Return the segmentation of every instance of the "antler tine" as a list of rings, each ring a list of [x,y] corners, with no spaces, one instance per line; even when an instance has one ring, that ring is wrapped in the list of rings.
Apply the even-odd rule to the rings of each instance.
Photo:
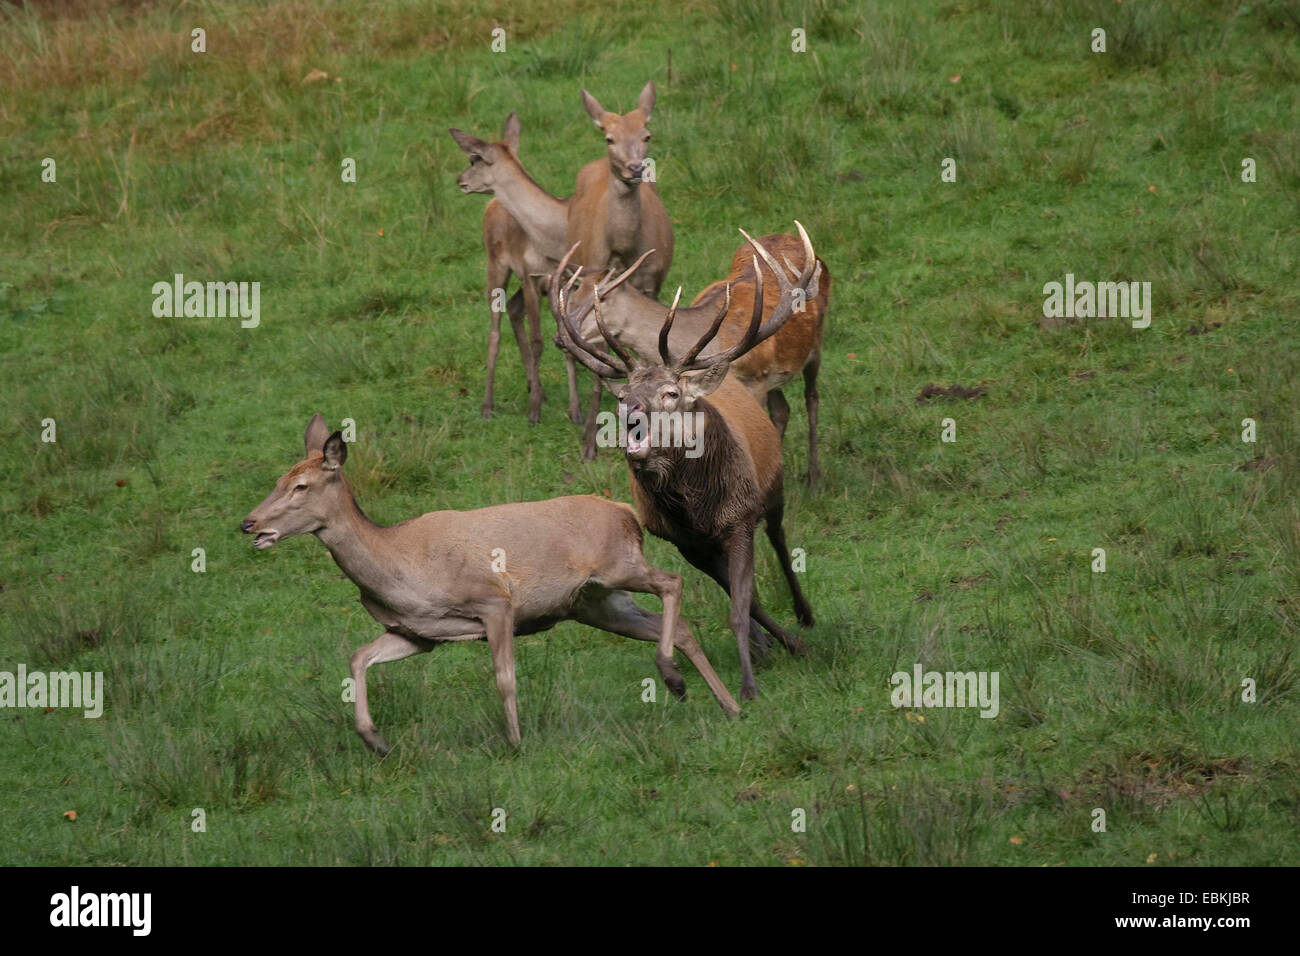
[[[732,361],[750,350],[756,343],[763,312],[763,285],[760,278],[755,285],[750,321],[745,333],[735,345],[705,359],[691,363],[682,363],[692,368],[702,368],[725,362]],[[751,256],[756,278],[760,276],[757,258]]]
[[[683,359],[674,366],[679,372],[704,367],[705,364],[712,364],[718,359],[714,359],[707,363],[699,363],[696,358],[702,349],[714,339],[730,309],[731,303],[731,287],[729,282],[725,289],[725,299],[709,329],[705,334],[683,358]]]
[[[567,309],[567,289],[561,288],[553,293],[559,300],[559,311],[556,312],[554,301],[551,305],[558,321],[562,346],[592,372],[602,378],[621,378],[625,374],[612,364],[612,360],[606,361],[598,351],[590,348],[583,341]]]
[[[636,368],[636,364],[630,356],[621,348],[604,323],[600,307],[600,294],[598,289],[593,291],[594,298],[593,303],[595,323],[605,341],[624,366],[628,375]]]
[[[741,233],[776,276],[781,286],[782,296],[788,290],[792,288],[791,282],[783,270],[769,251],[750,236],[741,228]],[[761,286],[762,282],[761,273],[756,269],[756,280]],[[791,269],[798,276],[798,271]]]
[[[614,358],[587,344],[578,331],[582,320],[594,306],[594,302],[581,311],[580,315],[575,318],[569,311],[569,295],[583,272],[580,266],[562,286],[557,280],[562,280],[569,261],[579,244],[575,243],[561,261],[550,283],[551,293],[549,297],[551,310],[559,328],[561,345],[595,374],[604,378],[617,378],[627,374],[616,367]]]
[[[615,278],[612,269],[600,287],[600,293],[604,295],[621,285],[649,256],[655,253],[656,249],[650,249],[644,253],[619,275]]]
[[[803,243],[806,260],[803,270],[798,272],[796,285],[792,285],[767,251],[750,237],[746,237],[758,252],[763,255],[769,266],[776,275],[781,286],[782,294],[772,314],[758,331],[754,340],[749,347],[753,348],[777,332],[789,319],[793,312],[795,288],[801,289],[804,302],[819,295],[819,283],[821,267],[806,231],[801,224],[795,221]]]
[[[682,292],[681,286],[679,286],[665,321],[660,332],[658,342],[659,353],[664,366],[672,366],[672,361],[669,349],[669,333],[676,315]]]
[[[816,258],[810,238],[801,223],[795,219],[795,224],[798,230],[804,246],[805,263],[803,272],[799,274],[801,286],[805,277],[812,276],[813,288],[807,292],[809,297],[817,296],[816,283],[820,273],[820,264]]]

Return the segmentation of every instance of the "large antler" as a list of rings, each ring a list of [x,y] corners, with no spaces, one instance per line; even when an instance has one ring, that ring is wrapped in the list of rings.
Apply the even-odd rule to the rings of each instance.
[[[570,311],[569,298],[582,273],[581,266],[561,285],[568,264],[579,244],[575,243],[568,251],[550,279],[550,306],[558,326],[563,347],[595,374],[603,378],[622,378],[630,374],[637,366],[637,362],[617,344],[605,325],[599,309],[601,298],[623,283],[656,250],[650,249],[619,275],[610,270],[602,280],[593,284],[591,302]],[[580,332],[581,324],[594,309],[597,328],[614,354],[609,354],[587,342]]]
[[[669,362],[666,334],[673,317],[671,311],[660,337],[660,356],[679,373],[706,368],[724,361],[733,361],[776,333],[792,315],[796,289],[802,290],[803,302],[818,296],[821,267],[806,230],[799,222],[794,221],[804,245],[805,264],[802,271],[797,271],[787,258],[787,264],[796,277],[793,285],[784,270],[767,250],[743,230],[739,230],[776,276],[781,288],[781,297],[769,320],[761,323],[763,307],[763,282],[757,259],[753,259],[755,282],[755,292],[750,322],[744,336],[733,346],[700,359],[699,354],[718,332],[724,316],[730,305],[730,289],[728,285],[726,304],[708,331],[679,362]]]

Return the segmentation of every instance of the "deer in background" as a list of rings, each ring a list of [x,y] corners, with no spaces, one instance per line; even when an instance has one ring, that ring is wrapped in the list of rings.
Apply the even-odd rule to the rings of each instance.
[[[348,453],[340,432],[330,433],[319,413],[310,420],[305,435],[306,456],[277,481],[274,489],[242,522],[241,531],[255,535],[254,546],[262,551],[291,536],[312,533],[325,545],[340,568],[359,587],[361,604],[385,630],[381,637],[357,650],[350,660],[355,687],[355,726],[366,745],[382,756],[391,750],[372,720],[367,701],[366,674],[371,665],[403,659],[451,641],[488,640],[511,743],[520,744],[514,656],[514,637],[545,631],[561,620],[576,620],[604,630],[657,644],[656,665],[668,688],[681,699],[685,685],[673,661],[673,648],[680,648],[697,669],[729,716],[740,712],[680,615],[681,577],[649,566],[642,553],[642,531],[631,508],[596,496],[575,496],[464,511],[438,511],[385,527],[373,523],[360,510],[342,469]],[[630,592],[653,593],[663,601],[662,616],[637,607]]]
[[[506,302],[506,309],[523,361],[529,394],[529,424],[537,424],[540,420],[541,406],[544,396],[540,381],[539,365],[542,352],[539,295],[535,274],[551,270],[552,262],[532,244],[522,226],[496,199],[487,204],[483,220],[483,241],[487,256],[487,292],[491,309],[486,388],[482,412],[484,418],[490,418],[494,411],[494,380],[500,341],[501,312],[498,304],[512,273],[518,278],[521,288]],[[520,125],[516,113],[511,112],[504,125],[503,144],[516,157],[519,149]],[[528,329],[526,339],[523,323],[526,316]]]
[[[654,82],[648,82],[639,94],[635,110],[622,115],[609,112],[585,89],[580,90],[584,108],[605,137],[606,158],[586,164],[579,172],[569,210],[566,246],[579,245],[573,263],[589,272],[619,267],[627,269],[636,259],[649,257],[644,270],[636,272],[631,282],[646,295],[656,299],[672,260],[673,236],[671,221],[658,195],[655,182],[643,182],[651,133],[646,128],[656,100]],[[582,455],[588,461],[596,456],[596,422],[602,387],[598,378],[594,385],[583,434]]]
[[[581,242],[579,264],[590,270],[605,270],[616,264],[626,266],[649,249],[653,253],[643,269],[636,272],[633,279],[640,291],[657,297],[672,258],[672,226],[654,183],[642,183],[649,133],[645,128],[655,101],[654,83],[648,83],[641,93],[637,108],[625,115],[609,113],[583,89],[584,105],[606,138],[606,157],[586,164],[579,172],[574,196],[564,201],[545,191],[529,174],[507,142],[491,144],[455,128],[448,131],[470,159],[470,165],[457,180],[462,192],[490,192],[523,229],[531,244],[552,262],[558,262],[574,242]],[[583,456],[589,460],[595,456],[595,422],[601,386],[596,382],[590,408],[585,420],[579,405],[574,358],[566,349],[570,419],[577,423],[584,423]]]
[[[793,283],[759,243],[749,240],[777,277],[781,290],[780,300],[764,322],[763,285],[755,281],[748,327],[737,343],[702,359],[701,352],[717,334],[728,312],[725,303],[703,335],[684,354],[670,345],[677,304],[669,310],[656,341],[659,362],[626,353],[603,322],[601,297],[619,278],[612,275],[596,288],[589,304],[575,308],[568,299],[581,272],[564,281],[567,256],[550,281],[550,304],[562,330],[563,344],[617,396],[622,414],[694,415],[698,455],[692,458],[683,447],[652,440],[653,433],[627,436],[626,453],[636,511],[648,531],[673,543],[690,563],[713,578],[731,596],[730,624],[737,641],[742,672],[741,699],[758,696],[750,659],[750,642],[760,643],[759,626],[777,638],[790,653],[803,653],[804,643],[777,625],[760,605],[754,592],[754,531],[761,517],[792,594],[797,620],[809,626],[814,616],[793,571],[783,529],[783,476],[779,435],[771,420],[745,387],[728,375],[732,363],[777,332],[790,318],[797,302],[817,298],[820,266],[806,233],[798,226],[804,245],[804,265]],[[582,320],[591,311],[608,351],[585,342],[580,331]],[[756,259],[752,275],[759,275]]]
[[[584,89],[580,90],[584,106],[606,141],[606,159],[589,162],[580,170],[570,204],[565,246],[581,243],[572,262],[588,271],[627,267],[648,252],[652,252],[644,269],[638,272],[631,282],[649,297],[657,297],[672,260],[673,236],[671,221],[653,183],[643,181],[651,132],[646,129],[657,95],[651,81],[641,90],[635,110],[623,115],[608,112]]]
[[[802,371],[809,428],[809,485],[818,485],[821,476],[817,451],[818,373],[820,363],[824,321],[829,302],[830,276],[824,262],[818,258],[819,278],[817,295],[796,309],[788,321],[771,337],[733,360],[729,376],[745,387],[760,405],[765,403],[779,436],[783,439],[791,411],[780,389]],[[802,268],[794,264],[806,251],[801,239],[788,234],[762,236],[757,243],[767,254],[761,266],[762,290],[754,282],[754,259],[749,241],[742,243],[732,259],[730,275],[704,289],[687,308],[675,308],[671,344],[680,350],[701,338],[722,310],[722,324],[714,341],[702,354],[703,358],[738,341],[748,327],[755,292],[762,291],[770,314],[782,299],[775,258],[782,257],[796,277]],[[601,286],[601,317],[618,344],[641,355],[653,355],[669,308],[638,291],[627,278],[639,265],[635,262],[631,269]],[[579,306],[589,302],[600,276],[584,276],[569,296],[569,302]],[[585,342],[600,344],[595,330],[589,325],[583,330]]]
[[[528,279],[521,279],[526,295],[537,295],[537,273],[548,273],[564,254],[569,200],[554,196],[537,184],[517,160],[517,140],[511,145],[507,119],[507,140],[492,144],[455,128],[448,131],[469,158],[470,165],[459,176],[457,182],[462,193],[493,193],[494,197],[485,212],[484,241],[488,247],[488,215],[509,217],[527,242],[527,254],[519,264],[525,267]],[[565,352],[569,393],[568,413],[571,421],[581,424],[584,420],[579,403],[575,361]],[[494,285],[495,276],[502,275],[499,263],[493,273],[494,252],[489,246],[489,290],[505,285]],[[499,317],[494,311],[493,322],[499,325]],[[530,395],[530,422],[533,405]],[[489,371],[489,390],[493,382]],[[540,416],[540,397],[536,402]],[[485,418],[489,402],[485,400]]]

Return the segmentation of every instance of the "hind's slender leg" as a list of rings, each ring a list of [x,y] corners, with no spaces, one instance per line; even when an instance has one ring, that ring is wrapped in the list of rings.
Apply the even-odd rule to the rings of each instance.
[[[585,603],[576,610],[575,619],[606,631],[649,642],[661,642],[667,615],[658,615],[640,608],[627,591],[615,590],[598,599]],[[739,714],[740,708],[712,667],[703,650],[685,623],[678,619],[673,630],[673,644],[682,650],[706,682],[722,709],[730,715]],[[684,684],[678,674],[679,685],[684,693]],[[660,663],[660,654],[656,653],[656,663]]]
[[[378,732],[368,708],[366,673],[374,664],[396,661],[421,653],[430,651],[435,645],[434,641],[407,637],[391,632],[385,632],[380,638],[358,649],[351,658],[350,668],[355,687],[354,717],[356,730],[370,749],[382,756],[390,752],[390,746]]]

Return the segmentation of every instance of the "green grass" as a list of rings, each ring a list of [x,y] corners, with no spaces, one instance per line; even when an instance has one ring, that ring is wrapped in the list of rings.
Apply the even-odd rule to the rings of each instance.
[[[0,13],[0,386],[7,406],[0,422],[0,668],[103,671],[106,714],[0,710],[0,805],[9,833],[0,862],[52,864],[1300,864],[1296,622],[1300,614],[1300,370],[1295,341],[1300,242],[1300,26],[1287,2],[690,2],[669,18],[557,0],[509,8],[404,2],[108,5],[100,0],[55,13],[6,6]],[[672,281],[692,294],[722,274],[740,236],[807,226],[834,279],[822,376],[823,490],[805,490],[806,424],[796,382],[785,452],[789,543],[808,552],[804,587],[817,614],[808,660],[774,655],[743,720],[727,721],[687,666],[688,700],[641,703],[641,679],[656,676],[649,647],[572,624],[518,642],[522,750],[509,750],[485,645],[456,646],[371,671],[371,709],[395,752],[381,763],[356,738],[340,690],[351,651],[379,634],[322,546],[302,538],[256,554],[236,525],[295,460],[311,413],[358,423],[347,467],[364,510],[384,524],[423,512],[591,491],[628,501],[626,467],[611,453],[584,465],[565,409],[563,363],[547,345],[543,424],[530,430],[518,353],[503,348],[494,420],[480,420],[486,316],[480,198],[459,196],[452,125],[494,138],[512,108],[523,120],[522,156],[540,182],[561,195],[602,144],[578,102],[580,85],[625,111],[647,78],[659,85],[653,126],[660,191],[677,227]],[[1151,281],[1156,302],[1150,329],[1112,318],[1044,325],[1042,286],[1070,272],[1080,279]],[[891,708],[889,675],[920,662],[928,669],[999,671],[1001,714]],[[150,286],[174,275],[262,283],[262,321],[152,317]],[[723,596],[659,540],[647,541],[651,561],[686,575],[685,612],[733,692],[740,675]],[[794,624],[777,565],[760,539],[758,585],[768,607]],[[929,382],[985,387],[978,400],[917,404]],[[208,53],[188,52],[194,25],[208,29]],[[492,26],[507,28],[507,53],[489,51]],[[1107,29],[1108,54],[1088,51],[1095,26]],[[789,52],[794,26],[807,29],[808,53]],[[358,182],[340,182],[342,158],[357,159]],[[958,182],[939,182],[944,157],[957,160]],[[56,419],[58,443],[40,442],[42,419]],[[45,156],[57,159],[57,183],[39,181]],[[956,420],[957,442],[939,442],[941,419]],[[1257,160],[1257,183],[1240,181],[1242,158]],[[1257,421],[1258,443],[1239,440],[1245,417]],[[507,811],[506,833],[490,830],[493,808]]]

